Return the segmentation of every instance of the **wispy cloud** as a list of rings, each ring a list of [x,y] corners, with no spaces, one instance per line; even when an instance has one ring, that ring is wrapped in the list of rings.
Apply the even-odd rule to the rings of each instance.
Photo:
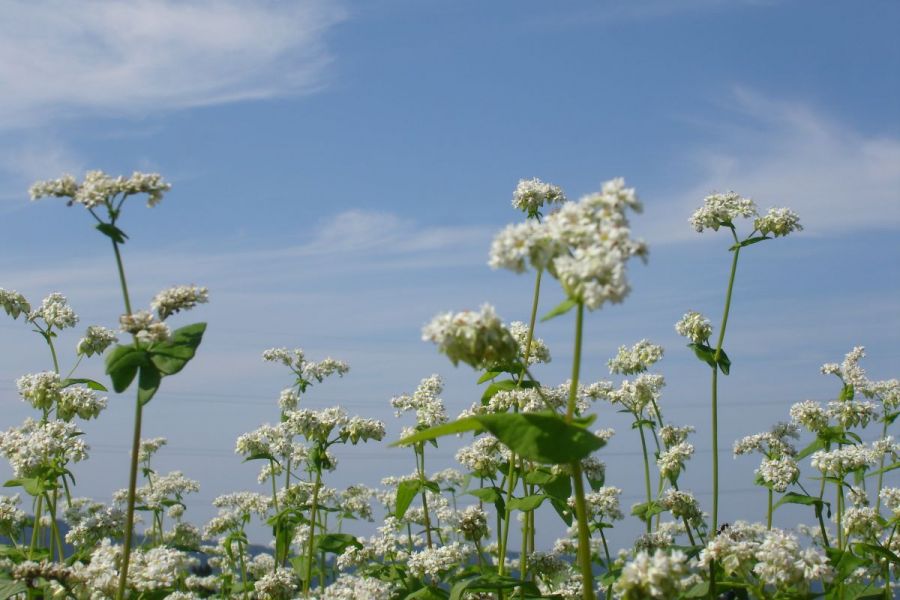
[[[96,114],[133,115],[241,100],[305,93],[321,88],[326,78],[323,69],[331,60],[323,42],[324,34],[345,15],[335,2],[316,0],[283,3],[228,0],[143,0],[125,3],[96,0],[74,3],[58,0],[36,3],[23,0],[7,0],[2,3],[4,17],[0,23],[0,89],[7,90],[0,112],[0,128],[33,126],[55,118]]]
[[[695,183],[674,194],[664,214],[649,211],[641,233],[655,242],[677,241],[693,236],[685,221],[706,195],[718,191],[733,190],[755,199],[762,210],[772,206],[789,206],[799,213],[808,235],[822,235],[872,229],[900,229],[900,139],[863,133],[802,103],[773,100],[746,88],[736,88],[733,93],[734,121],[744,124],[722,126],[720,139],[712,146],[694,149],[691,159],[702,175]]]

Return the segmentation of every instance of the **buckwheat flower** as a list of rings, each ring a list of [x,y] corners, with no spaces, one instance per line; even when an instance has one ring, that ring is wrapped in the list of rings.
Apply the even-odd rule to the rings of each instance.
[[[660,438],[666,447],[670,447],[685,441],[690,433],[693,433],[696,429],[692,426],[679,427],[671,425],[664,425],[659,431]]]
[[[422,329],[422,340],[433,342],[438,345],[438,350],[446,355],[455,366],[461,361],[477,369],[499,365],[512,364],[518,359],[519,345],[497,316],[493,307],[485,303],[478,312],[472,311],[439,314]]]
[[[455,456],[455,460],[471,472],[487,476],[493,475],[503,462],[502,447],[498,439],[490,435],[485,435],[475,439],[473,443],[458,450]]]
[[[603,428],[605,429],[595,430],[594,435],[605,442],[608,442],[615,434],[615,430],[612,428]]]
[[[437,546],[431,549],[425,549],[411,554],[407,561],[407,566],[411,574],[421,578],[427,577],[434,582],[440,582],[445,573],[463,564],[471,553],[471,548],[456,541],[443,546]]]
[[[457,528],[463,535],[466,540],[477,542],[488,535],[488,530],[487,515],[484,510],[477,505],[472,505],[465,509],[459,514]]]
[[[307,379],[315,379],[320,383],[326,378],[334,374],[342,376],[349,372],[349,365],[345,362],[328,357],[318,362],[308,362],[304,364],[303,371],[303,376]]]
[[[0,432],[0,453],[9,461],[16,478],[27,478],[35,476],[45,468],[67,462],[79,462],[87,458],[88,447],[81,438],[81,432],[71,423],[60,420],[52,420],[45,422],[39,422],[29,418],[19,428],[11,428],[4,432]]]
[[[673,488],[668,488],[663,494],[660,500],[660,504],[676,518],[687,520],[691,525],[698,526],[703,523],[704,518],[698,502],[694,496],[689,492],[676,490]]]
[[[762,235],[771,235],[775,237],[785,236],[795,231],[800,231],[804,228],[799,224],[799,216],[788,208],[771,208],[766,215],[758,218],[754,222],[754,228]]]
[[[866,392],[870,383],[865,371],[859,364],[860,360],[865,357],[865,348],[861,346],[857,346],[845,355],[844,361],[839,365],[832,363],[825,364],[821,368],[822,374],[832,374],[837,376],[842,380],[844,384],[851,386],[858,392]]]
[[[273,426],[269,424],[264,424],[257,429],[239,436],[236,442],[235,453],[246,457],[267,455],[287,457],[292,454],[292,447],[290,433],[284,425]]]
[[[156,321],[154,315],[147,311],[138,311],[138,312],[119,316],[121,331],[135,335],[138,341],[142,343],[149,344],[167,341],[170,337],[170,331],[167,325],[161,322]]]
[[[279,362],[287,366],[291,366],[294,362],[294,358],[291,353],[287,348],[271,348],[264,351],[262,354],[263,360],[270,362]],[[303,359],[303,354],[302,350],[298,349],[296,351],[299,355],[301,363]]]
[[[75,498],[64,512],[65,523],[69,526],[65,538],[66,542],[80,548],[92,546],[105,538],[110,538],[121,535],[126,519],[125,511],[118,507],[105,505],[87,498]]]
[[[552,266],[552,259],[566,251],[565,245],[551,237],[549,231],[540,224],[532,221],[507,226],[496,235],[490,248],[488,265],[493,269],[507,269],[517,273],[523,273],[529,265],[538,270],[543,270]]]
[[[694,448],[691,443],[683,442],[669,448],[660,454],[657,461],[661,476],[665,477],[671,480],[677,478],[679,474],[684,467],[684,463],[694,454]]]
[[[57,329],[62,329],[75,326],[78,321],[78,317],[69,305],[65,296],[59,293],[52,293],[43,299],[40,307],[29,313],[28,320],[33,322],[39,318],[43,320],[48,327],[54,327]]]
[[[811,400],[807,400],[802,402],[796,403],[790,408],[790,414],[793,422],[803,427],[807,430],[813,433],[817,433],[825,429],[828,425],[829,420],[828,415],[818,402]]]
[[[676,537],[685,531],[681,524],[671,523],[660,523],[659,528],[655,531],[643,534],[636,539],[632,549],[634,553],[644,552],[651,553],[658,550],[667,551],[675,544]]]
[[[900,516],[900,488],[894,487],[886,487],[881,490],[880,495],[881,500],[885,503],[886,508],[894,513],[895,516]]]
[[[699,555],[698,568],[702,570],[708,569],[711,562],[714,561],[723,568],[726,574],[730,575],[738,571],[742,566],[755,559],[755,555],[760,543],[765,537],[767,530],[766,525],[757,523],[751,524],[742,521],[738,521],[725,528],[716,535],[711,537]]]
[[[151,302],[151,308],[156,311],[161,321],[178,312],[191,309],[198,304],[208,302],[208,289],[205,287],[201,287],[193,285],[181,285],[164,290],[158,293]]]
[[[896,458],[900,453],[900,444],[895,443],[893,436],[889,436],[873,441],[871,445],[873,453],[877,456],[883,455],[890,455]]]
[[[267,574],[252,584],[255,591],[257,596],[260,600],[290,600],[299,587],[297,577],[291,569],[279,569]]]
[[[549,349],[542,339],[532,336],[530,349],[527,353],[528,357],[528,365],[539,363],[547,363],[551,362],[551,358]],[[523,358],[526,354],[526,345],[528,333],[528,325],[518,321],[512,321],[509,326],[509,331],[518,344],[520,349],[520,354]]]
[[[113,330],[100,326],[89,326],[86,331],[84,336],[79,341],[76,347],[76,353],[81,356],[89,357],[95,355],[100,355],[112,344],[119,341]]]
[[[439,375],[435,374],[421,380],[415,391],[412,395],[403,395],[390,399],[391,406],[396,409],[397,418],[404,412],[415,412],[417,425],[426,428],[447,422],[448,418],[443,401],[439,396],[443,390],[443,382]]]
[[[608,361],[610,373],[615,374],[631,375],[641,373],[657,362],[663,357],[664,349],[660,346],[643,339],[630,348],[624,346],[620,346],[616,356]]]
[[[621,384],[619,389],[609,392],[608,399],[612,404],[619,404],[635,414],[639,414],[645,409],[650,407],[651,412],[656,412],[652,405],[659,400],[662,388],[665,384],[665,380],[661,375],[655,374],[642,373],[632,381],[624,380]]]
[[[869,505],[868,495],[864,489],[851,485],[847,487],[847,497],[850,503],[854,506],[861,507]]]
[[[99,396],[95,391],[86,387],[79,386],[63,389],[60,393],[57,409],[58,418],[68,421],[77,415],[81,419],[87,420],[98,417],[107,405],[107,398]]]
[[[51,180],[39,181],[30,186],[29,193],[32,201],[36,200],[42,197],[52,196],[57,197],[73,197],[77,189],[77,184],[75,180],[71,175],[65,174],[62,178]]]
[[[614,588],[617,598],[624,600],[641,600],[654,599],[667,600],[677,598],[683,590],[681,581],[688,573],[688,556],[678,550],[668,553],[662,550],[656,550],[652,556],[646,552],[639,552],[632,561],[628,562],[623,568],[620,577],[615,581]]]
[[[879,455],[870,448],[860,445],[854,445],[840,448],[829,451],[821,450],[814,452],[811,458],[811,465],[826,475],[837,477],[842,477],[848,473],[861,469],[868,468],[876,463]]]
[[[808,586],[812,575],[820,579],[829,579],[831,574],[827,566],[827,560],[819,551],[803,552],[795,536],[775,528],[765,533],[755,552],[756,563],[753,567],[753,573],[757,575],[763,585],[769,585],[779,590],[785,590],[798,585],[805,590]]]
[[[788,456],[784,456],[773,459],[765,458],[756,472],[765,483],[775,491],[782,493],[785,492],[788,486],[797,481],[800,474],[800,470],[796,462]]]
[[[851,507],[846,510],[843,516],[842,526],[847,537],[854,535],[861,539],[866,540],[877,536],[880,532],[882,528],[877,511],[875,507]]]
[[[31,311],[31,307],[29,303],[23,295],[13,290],[6,290],[0,287],[0,305],[8,315],[15,319],[21,314],[28,315]]]
[[[536,178],[528,180],[520,180],[513,194],[512,205],[515,208],[524,212],[531,218],[537,218],[540,214],[540,210],[546,205],[561,204],[567,200],[566,196],[558,186],[546,183]]]
[[[834,419],[845,429],[856,427],[866,427],[870,421],[874,421],[878,419],[879,415],[878,405],[870,401],[862,400],[844,400],[829,402],[826,414],[830,417]]]
[[[54,372],[42,372],[34,374],[27,374],[18,379],[16,383],[20,396],[35,408],[39,410],[50,410],[59,401],[61,392],[61,381],[59,375]]]
[[[465,482],[465,475],[455,468],[449,468],[436,472],[430,478],[441,485],[446,489],[451,490],[462,489]]]
[[[282,412],[296,410],[300,399],[299,395],[291,387],[286,389],[282,390],[279,396],[278,404]]]
[[[695,311],[688,311],[675,326],[676,332],[683,337],[689,339],[692,343],[701,344],[707,343],[712,333],[712,326],[710,321],[700,313]]]
[[[354,416],[346,424],[342,426],[339,436],[342,440],[350,440],[352,444],[356,444],[360,441],[374,440],[378,441],[382,440],[385,434],[385,426],[383,422],[374,419],[370,419]]]
[[[180,471],[174,471],[164,475],[157,475],[152,478],[151,483],[137,488],[134,494],[140,504],[154,510],[163,510],[173,501],[180,501],[185,494],[200,492],[199,482],[188,478]],[[128,495],[128,489],[121,489],[115,493],[113,497],[115,501],[124,503]]]
[[[167,438],[163,437],[155,437],[157,438],[142,439],[140,440],[138,456],[138,462],[145,464],[149,462],[152,456],[163,446],[167,444]]]
[[[708,227],[716,231],[722,226],[732,227],[735,219],[739,217],[747,218],[757,216],[757,210],[753,201],[742,197],[734,192],[712,194],[704,199],[704,205],[695,211],[689,220],[690,224],[699,233]]]
[[[154,207],[162,200],[164,193],[171,189],[171,185],[164,181],[159,173],[143,173],[135,171],[123,184],[122,191],[130,195],[134,194],[143,193],[148,194],[147,207]]]
[[[330,434],[337,428],[344,426],[348,421],[348,417],[345,411],[339,407],[332,407],[318,411],[304,409],[290,412],[285,415],[285,424],[288,430],[295,435],[300,435],[310,441],[327,442]]]
[[[622,520],[624,516],[620,508],[620,497],[622,490],[619,488],[611,486],[604,486],[595,491],[588,492],[585,496],[585,500],[589,517],[600,519],[598,520],[609,522],[615,520]],[[575,498],[571,496],[568,500],[568,505],[574,512],[575,508]]]
[[[25,512],[18,508],[20,501],[19,494],[11,496],[6,496],[0,495],[0,530],[5,534],[19,530],[24,524],[26,516]]]
[[[795,423],[776,423],[769,432],[760,433],[747,436],[735,442],[733,450],[735,456],[756,452],[762,453],[770,457],[785,455],[794,456],[797,452],[790,439],[797,439],[800,435]]]
[[[347,574],[341,574],[335,581],[326,587],[322,593],[322,600],[367,600],[379,598],[390,598],[394,596],[395,590],[395,585],[372,577],[363,577]]]

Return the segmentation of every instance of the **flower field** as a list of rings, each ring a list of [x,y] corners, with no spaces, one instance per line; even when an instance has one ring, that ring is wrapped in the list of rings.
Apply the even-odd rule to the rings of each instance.
[[[235,440],[236,459],[259,466],[259,478],[213,500],[218,514],[206,523],[192,523],[185,505],[202,484],[179,471],[159,472],[154,465],[167,440],[142,436],[142,421],[171,378],[203,358],[204,321],[175,327],[170,320],[214,300],[216,291],[192,284],[162,290],[145,306],[129,294],[128,247],[127,210],[140,200],[159,211],[171,186],[157,173],[115,177],[93,170],[80,181],[70,176],[36,183],[29,191],[33,200],[65,202],[96,230],[97,253],[112,249],[108,272],[122,290],[118,329],[83,324],[61,289],[37,300],[0,287],[0,306],[15,325],[32,330],[48,361],[15,381],[19,398],[33,409],[33,416],[0,432],[0,452],[14,473],[0,499],[0,598],[183,600],[200,598],[357,600],[370,599],[461,600],[465,598],[650,599],[701,598],[857,599],[894,597],[900,570],[900,491],[895,478],[900,450],[891,433],[900,409],[900,381],[872,378],[865,372],[865,349],[855,346],[820,370],[834,384],[831,401],[797,401],[786,414],[771,414],[772,428],[737,440],[719,438],[724,380],[741,353],[726,338],[741,257],[803,231],[801,217],[786,207],[764,210],[733,191],[701,198],[686,227],[720,241],[722,258],[730,262],[729,278],[721,283],[722,309],[712,316],[681,306],[684,316],[673,325],[685,346],[665,350],[648,339],[620,347],[614,357],[586,356],[585,322],[629,297],[628,263],[648,260],[648,242],[633,237],[628,218],[644,209],[634,190],[617,178],[581,199],[569,199],[560,187],[534,179],[520,181],[511,198],[516,221],[497,233],[487,254],[489,266],[533,279],[531,311],[505,323],[489,303],[476,310],[439,313],[422,329],[422,341],[479,381],[480,394],[462,414],[450,414],[442,399],[444,380],[424,372],[416,389],[389,399],[391,408],[406,426],[399,438],[389,439],[385,423],[338,407],[308,409],[307,394],[346,375],[350,365],[334,358],[315,360],[300,348],[270,348],[261,355],[283,378],[284,389],[272,403],[275,424],[261,422]],[[129,471],[110,505],[80,495],[74,472],[92,451],[82,423],[100,418],[113,393],[132,399],[134,415]],[[708,407],[708,420],[691,424],[670,419],[661,400],[664,381],[656,366],[666,352],[688,354],[710,383],[696,393]],[[722,448],[759,463],[752,484],[766,495],[765,520],[723,521],[719,456]],[[378,443],[388,444],[415,469],[385,477],[380,487],[334,487],[338,450],[346,457]],[[607,475],[603,449],[614,435],[640,453],[640,488],[623,490]],[[567,381],[544,381],[541,368],[557,350],[541,339],[541,325],[552,319],[570,326],[571,374]],[[463,440],[454,468],[435,470],[429,457],[451,435]],[[708,473],[711,500],[701,502],[682,477],[687,468]],[[783,505],[792,505],[806,517],[790,529],[773,526],[773,514]],[[627,523],[638,523],[642,534],[623,548],[612,544],[613,533]],[[586,360],[608,362],[609,380],[589,381],[581,373]],[[101,361],[107,377],[99,381],[79,375],[83,361]],[[709,458],[696,452],[692,437],[700,430],[713,441]],[[616,431],[603,425],[610,410],[626,417],[631,429]],[[551,311],[538,311],[547,289],[566,298]],[[345,530],[349,521],[371,522],[371,535],[354,535]],[[73,365],[60,361],[62,346],[76,348]],[[261,526],[269,539],[250,539]]]

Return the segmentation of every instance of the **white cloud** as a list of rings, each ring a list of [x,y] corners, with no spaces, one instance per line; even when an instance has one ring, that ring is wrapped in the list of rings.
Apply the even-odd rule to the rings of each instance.
[[[657,243],[696,237],[687,225],[687,219],[706,195],[716,191],[733,190],[756,200],[762,211],[771,206],[789,206],[799,214],[806,229],[804,235],[821,235],[872,229],[900,229],[900,139],[864,133],[817,112],[804,104],[775,101],[743,88],[737,88],[732,96],[737,120],[750,124],[723,127],[724,134],[714,146],[695,150],[691,158],[703,173],[698,181],[673,195],[670,204],[655,212],[650,206],[639,230],[647,239]]]
[[[327,30],[343,18],[343,11],[333,2],[310,0],[299,2],[241,2],[237,0],[142,0],[124,3],[89,0],[83,2],[8,0],[1,2],[4,17],[0,22],[0,89],[7,90],[0,112],[0,128],[27,127],[55,118],[91,114],[138,115],[165,110],[314,91],[323,85],[323,68],[330,61],[322,39]]]

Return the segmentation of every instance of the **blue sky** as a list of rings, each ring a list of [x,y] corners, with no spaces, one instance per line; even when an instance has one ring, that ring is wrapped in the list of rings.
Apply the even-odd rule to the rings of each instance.
[[[130,206],[122,225],[132,238],[124,249],[136,304],[145,304],[160,288],[192,282],[210,287],[211,303],[186,318],[209,320],[209,333],[197,359],[183,375],[169,381],[148,409],[145,433],[170,437],[159,468],[181,468],[204,486],[188,514],[199,522],[210,515],[209,501],[224,490],[255,488],[255,472],[232,455],[234,437],[276,417],[275,399],[290,379],[258,357],[269,346],[301,346],[314,358],[330,355],[350,361],[351,375],[313,390],[311,407],[340,402],[350,410],[385,419],[399,432],[386,402],[436,371],[447,378],[446,400],[453,414],[476,398],[473,373],[454,367],[419,340],[419,329],[434,313],[493,302],[506,320],[527,318],[532,278],[489,270],[485,260],[493,233],[519,217],[508,204],[517,179],[536,177],[559,184],[574,198],[622,175],[644,200],[645,212],[632,222],[651,248],[650,263],[630,267],[634,291],[625,304],[589,315],[585,371],[589,380],[606,377],[604,365],[617,346],[648,338],[666,345],[664,406],[671,418],[699,426],[688,479],[698,494],[708,490],[707,371],[677,339],[671,326],[689,308],[719,317],[729,262],[725,235],[694,234],[686,220],[707,193],[735,189],[763,207],[790,205],[807,228],[801,235],[751,247],[741,260],[726,347],[736,366],[724,385],[723,438],[728,440],[769,427],[797,400],[830,398],[838,391],[817,369],[860,344],[868,348],[867,368],[875,379],[898,376],[900,180],[900,6],[895,2],[649,0],[563,3],[375,0],[364,2],[147,1],[125,4],[6,1],[0,30],[0,285],[37,300],[55,290],[66,294],[86,324],[113,325],[120,311],[112,254],[83,211],[51,200],[29,203],[26,190],[33,180],[98,168],[111,172],[160,171],[174,186],[158,209]],[[131,397],[115,398],[103,419],[87,426],[94,457],[78,469],[82,493],[102,498],[124,485]],[[44,349],[20,322],[0,321],[0,388],[6,428],[28,414],[14,392],[15,377],[48,367]],[[350,451],[331,483],[347,485],[413,469],[404,452],[380,448]],[[599,417],[621,431],[607,451],[611,483],[638,494],[636,439],[608,406]],[[761,508],[764,491],[752,489],[753,459],[732,460],[726,452],[727,520]],[[563,317],[540,328],[555,357],[539,376],[553,385],[567,378],[571,323]],[[550,280],[542,306],[552,307],[562,296]],[[435,453],[434,467],[450,465],[450,446]],[[101,375],[99,360],[84,370]]]

